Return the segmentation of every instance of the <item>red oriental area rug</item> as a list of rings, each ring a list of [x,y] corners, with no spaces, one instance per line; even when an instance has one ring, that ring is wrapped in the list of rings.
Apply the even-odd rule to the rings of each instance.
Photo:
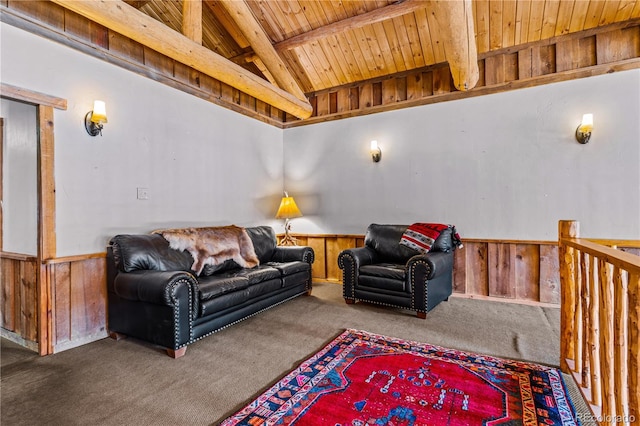
[[[240,411],[222,422],[222,426],[239,425],[316,425],[339,426],[390,425],[521,425],[528,426],[557,425],[580,425],[559,370],[536,364],[492,357],[378,335],[356,330],[347,330],[337,338]]]

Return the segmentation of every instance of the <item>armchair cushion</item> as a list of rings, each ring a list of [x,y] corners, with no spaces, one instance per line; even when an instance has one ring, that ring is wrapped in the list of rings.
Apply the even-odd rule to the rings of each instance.
[[[386,263],[381,263],[379,264],[362,266],[359,271],[361,276],[367,275],[376,277],[385,278],[404,281],[406,277],[406,269],[405,265],[392,264]]]
[[[405,263],[411,257],[419,253],[415,250],[399,244],[401,238],[408,225],[387,225],[371,224],[368,228],[365,237],[365,245],[371,248],[378,253],[383,260],[393,263]]]

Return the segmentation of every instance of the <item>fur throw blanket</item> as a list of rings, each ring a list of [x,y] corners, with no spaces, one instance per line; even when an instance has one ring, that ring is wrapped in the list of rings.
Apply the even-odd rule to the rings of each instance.
[[[252,268],[260,264],[256,255],[252,241],[245,229],[234,225],[229,226],[193,228],[184,228],[152,231],[152,233],[161,235],[168,241],[170,248],[181,251],[187,250],[195,260],[191,268],[199,276],[206,265],[218,266],[230,259],[236,262],[242,268]]]

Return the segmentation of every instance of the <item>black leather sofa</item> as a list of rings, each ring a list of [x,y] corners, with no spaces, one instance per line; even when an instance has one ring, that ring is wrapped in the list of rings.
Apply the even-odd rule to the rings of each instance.
[[[112,238],[107,249],[108,326],[110,336],[117,339],[128,336],[143,340],[166,348],[168,355],[176,358],[185,354],[187,345],[246,318],[302,294],[310,294],[312,286],[311,264],[314,260],[314,251],[309,247],[278,247],[275,233],[270,226],[245,228],[253,243],[260,265],[250,269],[240,268],[235,262],[228,260],[210,276],[195,276],[190,269],[194,260],[188,252],[173,250],[162,236],[157,234],[119,235]]]
[[[453,290],[453,269],[454,251],[457,246],[454,240],[455,230],[450,227],[441,232],[428,253],[423,254],[399,243],[408,225],[388,225],[372,224],[368,227],[365,237],[365,246],[344,250],[339,254],[338,263],[343,272],[343,296],[347,304],[363,301],[376,304],[416,311],[418,318],[426,318],[426,313],[451,295]]]

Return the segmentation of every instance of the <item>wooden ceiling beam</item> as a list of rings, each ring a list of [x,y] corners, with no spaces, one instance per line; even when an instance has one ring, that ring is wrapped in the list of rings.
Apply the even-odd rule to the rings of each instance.
[[[195,69],[279,109],[302,119],[308,118],[312,114],[313,108],[307,99],[303,100],[281,89],[188,38],[120,0],[98,0],[88,1],[66,0],[51,0],[56,4],[81,15],[171,58]]]
[[[461,91],[467,91],[476,86],[479,78],[478,58],[474,27],[474,20],[472,8],[472,0],[439,0],[429,2],[429,10],[435,17],[444,42],[445,56],[450,68],[455,87]]]
[[[182,28],[182,33],[187,37],[198,44],[202,44],[202,37],[203,33],[202,28],[202,0],[183,0],[183,5],[182,9],[183,13]]]
[[[219,3],[229,14],[246,38],[253,50],[260,59],[275,80],[279,87],[294,95],[299,99],[307,101],[306,96],[288,69],[286,65],[274,48],[269,38],[253,14],[247,3],[243,0],[221,0]]]
[[[228,59],[239,65],[249,62],[253,63],[261,72],[268,81],[277,86],[276,80],[259,57],[253,51],[249,42],[228,13],[225,8],[221,6],[219,1],[205,1],[205,3],[216,19],[224,28],[237,44],[241,48],[245,50],[245,53]]]
[[[385,6],[365,13],[331,23],[274,44],[274,48],[278,51],[290,50],[300,46],[324,39],[328,36],[380,22],[408,14],[420,9],[425,9],[428,4],[423,0],[402,0],[387,6]]]
[[[126,3],[133,7],[137,9],[139,9],[148,3],[149,3],[150,0],[124,0]]]

